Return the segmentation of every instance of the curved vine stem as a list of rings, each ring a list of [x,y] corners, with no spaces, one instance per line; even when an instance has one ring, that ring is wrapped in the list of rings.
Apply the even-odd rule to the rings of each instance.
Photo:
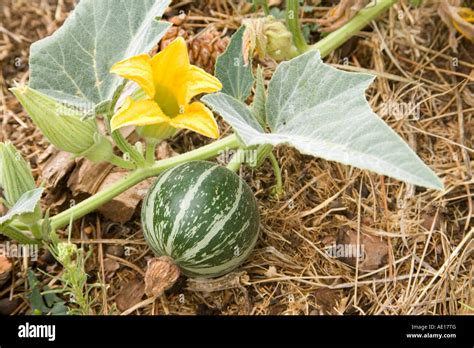
[[[158,161],[148,167],[140,168],[128,174],[125,178],[114,183],[102,191],[55,216],[50,219],[50,223],[53,230],[66,226],[71,220],[77,219],[93,211],[113,198],[133,186],[150,177],[155,176],[167,169],[192,160],[199,160],[208,159],[216,156],[222,151],[226,149],[235,149],[240,147],[240,143],[236,135],[230,135],[230,136],[195,150],[173,157]]]
[[[397,0],[377,0],[374,4],[370,4],[365,8],[361,10],[348,22],[342,27],[331,33],[321,40],[314,44],[306,47],[305,51],[310,50],[319,50],[322,58],[326,56],[346,42],[351,37],[384,12],[388,10],[393,5],[399,1]]]

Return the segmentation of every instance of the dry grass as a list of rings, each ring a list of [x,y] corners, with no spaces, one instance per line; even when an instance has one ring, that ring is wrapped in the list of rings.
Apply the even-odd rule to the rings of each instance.
[[[474,304],[473,273],[473,160],[474,108],[473,85],[474,75],[473,44],[460,39],[457,54],[448,45],[447,31],[436,14],[436,4],[431,3],[415,9],[402,0],[386,15],[330,56],[327,61],[343,69],[354,71],[369,71],[379,77],[367,93],[371,105],[418,153],[441,176],[446,188],[443,192],[427,191],[391,179],[319,159],[301,155],[289,148],[281,147],[276,150],[282,167],[286,196],[278,201],[269,194],[274,181],[271,166],[267,164],[253,172],[244,168],[242,175],[252,187],[260,203],[262,218],[262,234],[256,249],[248,261],[227,282],[207,285],[213,292],[196,291],[199,285],[182,279],[158,301],[141,303],[129,312],[135,314],[432,314],[467,314]],[[0,140],[10,139],[35,166],[47,144],[6,88],[15,80],[27,81],[28,45],[56,30],[71,7],[72,0],[5,0],[0,12],[0,40],[1,76],[0,102],[2,126]],[[123,226],[111,223],[92,213],[74,224],[74,238],[95,249],[88,270],[93,280],[107,284],[106,289],[96,289],[94,311],[105,314],[117,314],[116,299],[121,289],[134,279],[141,280],[150,252],[143,241],[138,218]],[[174,11],[188,10],[189,19],[184,29],[195,34],[210,25],[222,30],[234,30],[242,17],[250,15],[248,6],[241,2],[225,0],[209,0],[204,2],[178,1]],[[349,234],[361,242],[367,235],[373,242],[365,253],[375,259],[377,266],[368,271],[358,262],[333,258],[327,254],[327,247]],[[16,260],[15,275],[9,285],[0,290],[0,296],[22,299],[14,313],[24,313],[29,309],[25,299],[25,276],[27,267],[38,267],[36,263]],[[178,150],[200,143],[198,138],[181,135],[171,144]],[[120,269],[109,273],[105,259],[118,262]],[[403,115],[397,114],[396,106],[403,105],[416,109]],[[328,9],[320,4],[313,13],[319,17]],[[388,254],[377,260],[379,250],[388,250]],[[54,274],[60,271],[52,264],[46,268]],[[54,280],[43,278],[52,287],[57,286]],[[267,64],[268,76],[275,64]],[[309,13],[304,22],[313,22]]]

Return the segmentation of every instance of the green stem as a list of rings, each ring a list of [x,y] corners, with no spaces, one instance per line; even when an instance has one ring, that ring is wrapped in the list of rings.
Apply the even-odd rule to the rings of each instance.
[[[175,166],[193,160],[201,160],[211,158],[216,156],[222,151],[226,149],[234,149],[239,147],[240,143],[236,135],[230,135],[230,136],[195,150],[182,154],[178,156],[158,161],[151,166],[146,168],[140,168],[135,171],[130,173],[123,179],[111,185],[104,190],[85,200],[63,212],[51,218],[50,222],[53,230],[66,226],[71,220],[77,219],[91,212],[112,199],[116,196],[142,181],[150,177],[155,176],[167,169],[171,168]]]
[[[236,172],[239,170],[242,164],[242,160],[244,157],[244,153],[245,149],[239,149],[233,156],[232,158],[226,167],[230,170]]]
[[[283,183],[281,174],[281,170],[277,159],[276,158],[273,153],[270,153],[269,156],[270,161],[272,165],[274,173],[276,180],[275,191],[277,195],[281,195],[283,192]]]
[[[267,17],[270,13],[270,8],[268,5],[268,0],[254,0],[253,3],[256,9],[257,8],[260,6],[262,7],[263,11],[263,12]]]
[[[114,110],[117,103],[125,87],[125,81],[115,92],[106,114],[106,123],[107,129],[111,134],[112,139],[119,149],[123,154],[128,154],[138,167],[145,167],[146,163],[145,159],[141,153],[132,145],[127,141],[119,131],[112,131],[110,126],[110,122],[114,114]]]
[[[127,141],[119,131],[114,131],[111,135],[114,141],[117,146],[124,154],[128,154],[132,160],[136,163],[138,167],[144,167],[146,166],[146,162],[142,154],[132,145]]]
[[[122,158],[118,156],[114,155],[113,156],[109,161],[110,163],[114,165],[125,169],[132,170],[136,168],[136,167],[133,163]]]
[[[292,34],[294,43],[299,52],[302,53],[306,51],[308,47],[300,26],[299,19],[299,0],[286,0],[286,16],[287,24],[288,28]]]
[[[326,56],[346,42],[349,38],[362,29],[374,19],[394,5],[399,0],[377,0],[375,5],[360,10],[357,15],[353,17],[350,21],[340,28],[326,36],[326,37],[313,45],[307,46],[306,50],[319,50],[322,58]]]
[[[41,240],[40,239],[42,238],[41,227],[41,226],[38,222],[30,225],[29,224],[29,228],[35,239]]]
[[[24,232],[14,227],[9,225],[5,225],[5,226],[0,227],[0,232],[11,239],[16,241],[22,244],[39,244],[39,241],[31,238],[27,236]]]
[[[153,164],[153,163],[155,160],[155,152],[158,141],[152,138],[147,138],[146,140],[146,144],[145,159],[148,164]]]

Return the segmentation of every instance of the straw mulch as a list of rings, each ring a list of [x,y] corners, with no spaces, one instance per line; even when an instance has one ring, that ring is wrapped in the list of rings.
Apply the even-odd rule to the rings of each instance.
[[[73,225],[73,238],[94,250],[87,268],[92,281],[107,285],[94,290],[95,303],[92,309],[95,314],[247,314],[258,315],[281,314],[468,314],[474,305],[473,270],[473,138],[474,130],[473,61],[474,44],[458,37],[458,53],[449,46],[447,30],[437,15],[435,3],[429,2],[419,8],[411,8],[407,1],[402,1],[325,60],[342,69],[374,73],[378,77],[368,92],[368,98],[375,111],[412,146],[427,164],[444,180],[445,192],[420,189],[392,179],[316,158],[301,155],[291,148],[279,147],[276,152],[283,171],[285,196],[278,199],[270,195],[274,180],[270,163],[254,171],[244,168],[241,174],[252,187],[260,204],[262,220],[262,233],[254,253],[240,269],[223,280],[204,284],[182,279],[155,303],[140,303],[145,297],[132,298],[143,291],[142,279],[148,258],[152,256],[143,239],[138,216],[124,225],[113,223],[93,213]],[[0,99],[1,141],[10,140],[29,159],[37,177],[41,176],[38,161],[48,144],[7,89],[16,81],[28,81],[28,50],[31,43],[54,32],[66,17],[73,4],[73,0],[4,0],[0,9]],[[239,26],[242,19],[253,15],[246,1],[208,0],[179,2],[166,16],[171,17],[183,9],[188,18],[181,28],[190,38],[210,28],[228,36]],[[12,314],[26,313],[30,309],[26,299],[26,267],[34,268],[38,277],[53,288],[60,286],[56,279],[43,276],[37,266],[56,276],[62,270],[44,256],[37,262],[14,259],[13,279],[0,289],[0,299],[16,300]],[[361,260],[333,257],[327,252],[335,244],[355,244],[359,241],[364,246],[365,258]],[[199,137],[186,133],[177,137],[170,145],[179,152],[202,143]],[[323,2],[304,14],[304,23],[310,25],[327,12],[330,2]],[[265,61],[266,72],[269,77],[276,64]],[[318,33],[312,32],[312,40],[318,40]],[[125,310],[135,304],[136,309]]]

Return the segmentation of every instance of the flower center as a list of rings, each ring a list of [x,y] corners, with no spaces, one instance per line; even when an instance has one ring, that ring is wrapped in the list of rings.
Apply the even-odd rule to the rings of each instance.
[[[171,89],[166,87],[167,86],[155,85],[156,93],[154,99],[164,113],[169,117],[173,117],[177,116],[180,112],[180,106],[177,99],[175,95]]]

